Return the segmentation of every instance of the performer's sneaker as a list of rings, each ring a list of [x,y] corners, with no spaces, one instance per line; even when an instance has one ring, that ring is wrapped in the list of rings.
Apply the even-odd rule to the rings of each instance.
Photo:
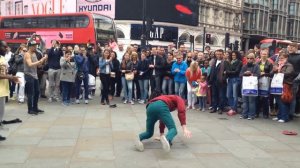
[[[163,134],[160,138],[161,144],[162,142],[162,147],[165,152],[169,152],[170,150],[170,146],[169,142]]]
[[[142,142],[141,143],[140,138],[138,134],[135,138],[135,147],[138,151],[143,152],[144,150],[144,146]]]

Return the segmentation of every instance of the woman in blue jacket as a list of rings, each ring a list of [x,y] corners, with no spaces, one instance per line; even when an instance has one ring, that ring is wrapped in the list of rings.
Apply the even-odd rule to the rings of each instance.
[[[183,57],[182,55],[178,55],[177,57],[177,61],[172,65],[172,73],[174,76],[175,90],[175,94],[181,96],[182,98],[186,97],[184,95],[184,91],[187,80],[185,76],[185,73],[188,67],[186,63],[186,62],[183,61]]]
[[[103,57],[99,59],[99,70],[98,74],[100,74],[100,79],[102,84],[101,99],[101,104],[104,105],[105,105],[105,102],[103,101],[106,101],[106,104],[110,105],[109,104],[109,99],[108,99],[110,79],[110,74],[113,67],[112,63],[112,59],[110,56],[110,51],[107,49],[105,49],[103,53]]]

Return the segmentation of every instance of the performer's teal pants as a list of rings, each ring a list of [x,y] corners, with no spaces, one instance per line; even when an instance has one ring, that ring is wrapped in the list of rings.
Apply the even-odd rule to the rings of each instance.
[[[155,123],[159,120],[160,120],[165,124],[168,129],[168,132],[166,136],[166,139],[170,141],[170,143],[177,134],[177,130],[175,124],[175,123],[172,117],[169,109],[167,105],[162,101],[156,101],[148,105],[147,109],[146,132],[140,134],[139,136],[141,141],[145,139],[151,138],[153,136]]]

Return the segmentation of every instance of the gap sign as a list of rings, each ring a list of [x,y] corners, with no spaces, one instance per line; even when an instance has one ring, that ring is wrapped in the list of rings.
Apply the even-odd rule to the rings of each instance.
[[[152,30],[150,31],[149,35],[150,39],[148,40],[156,40],[170,42],[174,42],[174,40],[177,40],[178,36],[178,27],[162,26],[154,25]],[[141,39],[142,31],[142,25],[138,24],[132,24],[131,27],[131,39],[134,40],[139,40]]]

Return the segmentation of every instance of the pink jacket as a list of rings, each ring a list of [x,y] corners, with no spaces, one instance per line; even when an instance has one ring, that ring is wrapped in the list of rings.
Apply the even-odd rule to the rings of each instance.
[[[204,82],[199,82],[199,90],[197,96],[206,96],[207,94],[207,82],[206,81]]]

